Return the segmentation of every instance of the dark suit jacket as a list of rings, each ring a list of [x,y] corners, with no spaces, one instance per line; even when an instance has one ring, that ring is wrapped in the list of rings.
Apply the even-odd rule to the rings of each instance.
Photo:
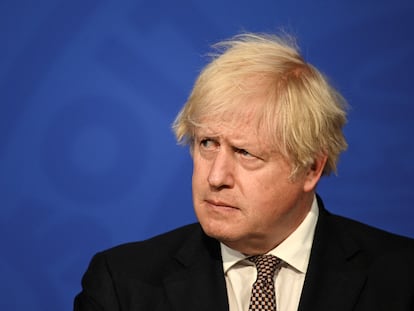
[[[204,310],[215,311],[228,310],[227,294],[221,259],[219,243],[204,234],[199,224],[192,224],[145,241],[124,245],[96,254],[82,280],[83,290],[75,299],[74,311],[144,311],[161,310],[200,311]],[[329,213],[321,207],[308,269],[298,310],[325,311],[371,310],[404,311],[414,311],[414,240],[393,235]]]

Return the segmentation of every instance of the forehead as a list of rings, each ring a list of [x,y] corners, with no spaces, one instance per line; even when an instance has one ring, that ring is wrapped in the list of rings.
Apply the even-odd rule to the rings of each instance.
[[[244,132],[246,131],[258,134],[260,121],[259,122],[258,107],[252,103],[244,103],[242,104],[223,107],[223,109],[208,111],[203,116],[198,119],[196,128],[204,131],[237,132],[237,131]]]
[[[260,125],[255,115],[248,113],[242,113],[238,112],[229,112],[219,116],[212,116],[204,118],[200,124],[194,128],[196,136],[216,137],[226,141],[232,144],[240,144],[245,145],[245,147],[254,145],[264,147],[262,148],[270,149],[270,137]]]

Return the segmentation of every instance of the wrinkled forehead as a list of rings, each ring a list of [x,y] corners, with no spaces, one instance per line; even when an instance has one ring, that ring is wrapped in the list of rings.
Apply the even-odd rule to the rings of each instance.
[[[207,107],[198,113],[194,119],[196,127],[203,128],[219,128],[235,129],[243,127],[255,132],[257,132],[260,124],[260,103],[257,103],[257,99],[249,101],[245,99],[235,102],[229,103],[225,105],[220,105]]]

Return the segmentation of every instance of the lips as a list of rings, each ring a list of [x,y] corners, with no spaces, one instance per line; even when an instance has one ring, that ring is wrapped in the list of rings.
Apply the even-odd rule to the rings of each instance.
[[[223,201],[219,201],[207,199],[207,200],[204,201],[208,203],[208,204],[213,206],[216,207],[230,208],[234,209],[238,209],[237,207],[229,203]]]

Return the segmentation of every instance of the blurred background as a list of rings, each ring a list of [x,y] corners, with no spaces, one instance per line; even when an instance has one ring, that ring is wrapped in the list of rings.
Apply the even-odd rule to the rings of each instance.
[[[352,106],[346,131],[349,149],[340,160],[339,175],[323,179],[318,190],[329,210],[396,233],[414,237],[414,180],[413,108],[414,2],[410,0],[345,0],[341,1],[271,0],[206,1],[190,0],[163,1],[159,0],[100,1],[96,0],[49,1],[1,0],[0,5],[0,227],[0,310],[71,311],[73,297],[80,289],[80,280],[94,252],[128,241],[140,240],[194,221],[191,200],[191,160],[186,148],[177,146],[170,128],[176,114],[187,98],[195,78],[208,59],[206,55],[211,44],[242,31],[273,32],[285,31],[296,36],[306,59],[328,75]]]

